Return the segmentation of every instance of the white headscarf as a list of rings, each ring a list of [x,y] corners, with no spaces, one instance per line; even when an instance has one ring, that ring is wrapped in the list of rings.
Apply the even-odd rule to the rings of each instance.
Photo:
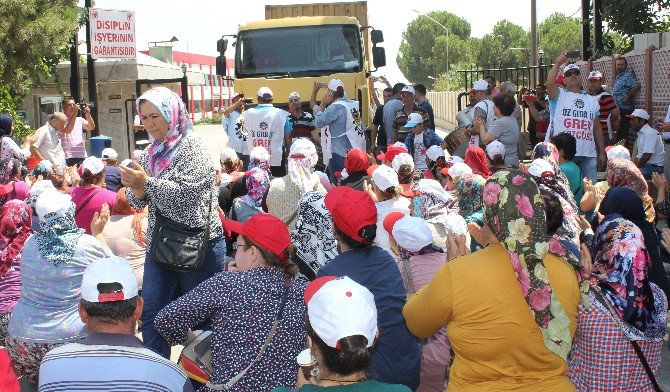
[[[314,190],[314,187],[319,180],[317,176],[312,173],[318,160],[318,156],[314,144],[306,138],[298,138],[291,146],[288,161],[288,173],[291,181],[298,186],[302,195],[310,191]]]

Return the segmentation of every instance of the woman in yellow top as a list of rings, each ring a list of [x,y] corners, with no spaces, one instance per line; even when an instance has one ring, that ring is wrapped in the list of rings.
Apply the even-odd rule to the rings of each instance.
[[[455,355],[450,372],[448,391],[575,391],[574,387],[566,375],[568,367],[566,361],[576,327],[577,310],[581,299],[580,284],[582,269],[577,257],[563,258],[548,253],[549,247],[544,203],[537,186],[529,175],[517,170],[496,172],[487,182],[483,194],[485,231],[489,232],[490,246],[473,254],[457,258],[441,267],[430,282],[408,301],[404,308],[403,313],[410,331],[417,336],[426,338],[435,334],[444,324]],[[552,242],[552,253],[567,254],[560,243]]]

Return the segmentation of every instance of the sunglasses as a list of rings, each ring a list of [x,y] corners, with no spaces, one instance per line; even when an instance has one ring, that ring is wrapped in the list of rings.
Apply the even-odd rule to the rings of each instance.
[[[580,72],[576,71],[570,71],[566,73],[565,73],[564,77],[572,77],[570,76],[580,75]]]

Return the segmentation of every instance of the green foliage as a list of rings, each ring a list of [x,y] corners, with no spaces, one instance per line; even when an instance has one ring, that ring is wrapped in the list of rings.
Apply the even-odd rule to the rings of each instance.
[[[525,48],[529,47],[529,37],[522,27],[507,20],[500,20],[493,28],[492,32],[484,36],[481,41],[481,45],[477,53],[477,63],[484,68],[515,67],[513,66],[525,65],[528,61],[528,52]]]
[[[194,122],[194,125],[205,124],[220,125],[222,122],[222,114],[220,113],[214,113],[211,117],[209,116],[204,116],[202,117],[198,120]]]
[[[603,2],[603,19],[611,29],[625,36],[631,37],[633,34],[665,31],[667,21],[667,17],[663,11],[667,10],[670,6],[670,0],[608,0]]]
[[[15,107],[15,103],[7,87],[0,86],[0,113],[10,115],[14,120],[14,136],[21,142],[25,136],[35,132],[24,122],[20,120],[20,117],[17,113]]]
[[[572,18],[560,13],[552,14],[538,25],[538,47],[545,52],[544,58],[544,62],[548,64],[552,64],[556,58],[566,50],[579,50],[581,47],[581,24],[580,20],[576,18]]]

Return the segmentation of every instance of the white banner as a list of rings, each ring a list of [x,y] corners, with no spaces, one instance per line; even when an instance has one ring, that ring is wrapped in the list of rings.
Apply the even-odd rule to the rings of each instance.
[[[91,54],[93,58],[98,59],[108,58],[125,59],[136,59],[135,15],[133,11],[110,10],[104,9],[91,8],[89,16],[90,17],[91,35],[89,38],[91,43]]]

